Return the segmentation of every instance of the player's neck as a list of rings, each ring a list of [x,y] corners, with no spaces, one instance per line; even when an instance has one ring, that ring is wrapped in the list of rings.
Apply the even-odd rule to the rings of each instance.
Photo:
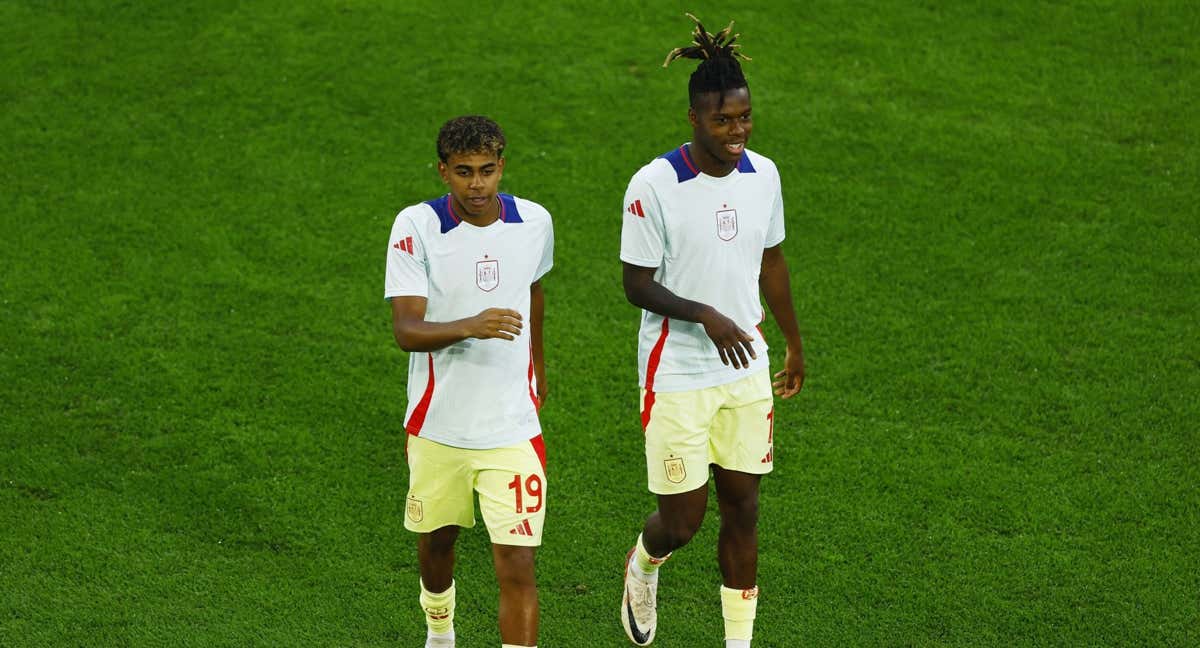
[[[714,177],[723,177],[729,175],[737,166],[737,162],[729,162],[719,159],[712,155],[702,147],[696,146],[694,142],[687,145],[687,151],[692,160],[696,165],[698,170],[707,175]]]
[[[499,196],[494,196],[494,200],[489,205],[480,215],[476,216],[469,214],[464,206],[459,203],[455,197],[451,193],[451,199],[454,204],[455,211],[460,220],[476,227],[486,227],[499,220],[501,213],[501,207]]]

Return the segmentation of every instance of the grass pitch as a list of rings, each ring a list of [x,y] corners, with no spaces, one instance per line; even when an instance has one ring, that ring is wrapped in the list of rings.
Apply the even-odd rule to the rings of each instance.
[[[1200,639],[1195,548],[1200,542],[1196,421],[1200,415],[1198,150],[1197,6],[1186,2],[661,3],[506,2],[470,10],[442,3],[73,3],[0,0],[0,646],[419,646],[414,539],[402,529],[405,354],[393,346],[382,290],[384,249],[395,212],[444,191],[433,170],[435,129],[451,115],[485,112],[503,124],[511,144],[503,189],[543,202],[557,218],[556,269],[546,278],[549,401],[543,415],[552,473],[549,526],[539,560],[543,647],[626,646],[618,621],[621,561],[653,499],[645,491],[636,403],[635,310],[622,300],[617,255],[623,187],[639,165],[686,140],[686,66],[658,67],[668,50],[687,41],[689,9],[713,27],[737,18],[754,95],[756,127],[751,147],[778,161],[788,207],[787,252],[810,365],[805,392],[777,408],[777,471],[763,483],[758,645],[1195,645]],[[664,571],[658,647],[721,645],[713,518]],[[494,584],[482,527],[460,539],[458,631],[463,647],[497,645]]]

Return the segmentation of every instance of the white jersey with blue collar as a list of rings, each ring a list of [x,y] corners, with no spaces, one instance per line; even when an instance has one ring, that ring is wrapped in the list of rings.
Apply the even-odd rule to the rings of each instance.
[[[530,286],[551,269],[554,241],[551,215],[539,204],[506,194],[499,194],[501,217],[486,227],[478,227],[458,218],[449,195],[408,207],[399,213],[393,225],[387,259],[385,297],[418,296],[427,298],[426,321],[445,322],[473,316],[490,307],[518,310],[526,323],[530,322]],[[406,432],[450,446],[475,449],[498,448],[520,443],[541,434],[537,413],[529,328],[527,324],[515,340],[467,339],[437,351],[410,353],[405,422]]]
[[[748,371],[723,364],[716,348],[700,324],[667,318],[643,309],[639,334],[639,375],[641,384],[646,390],[666,392],[692,390],[729,383],[767,367],[767,346],[759,326],[764,317],[758,286],[763,250],[781,244],[785,235],[783,202],[778,170],[772,160],[746,149],[735,170],[723,177],[712,177],[698,170],[686,144],[644,165],[631,179],[625,196],[620,259],[629,264],[656,269],[654,279],[677,296],[706,304],[730,318],[753,337],[756,357]]]

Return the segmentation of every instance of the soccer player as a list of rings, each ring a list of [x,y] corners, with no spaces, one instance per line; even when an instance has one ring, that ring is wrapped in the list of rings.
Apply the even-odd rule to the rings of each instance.
[[[714,479],[721,520],[717,552],[723,585],[720,590],[727,648],[750,646],[757,603],[757,520],[760,477],[773,469],[773,393],[787,399],[800,391],[804,377],[802,346],[792,301],[787,265],[780,246],[784,238],[784,216],[779,174],[774,162],[746,148],[752,130],[751,97],[730,26],[713,36],[696,21],[693,46],[672,50],[663,66],[679,58],[701,59],[689,82],[691,141],[648,163],[632,177],[625,196],[620,258],[626,299],[643,310],[639,338],[639,363],[648,483],[658,503],[627,557],[621,617],[625,632],[636,645],[651,644],[656,634],[658,570],[674,550],[686,545],[700,527],[707,506],[709,470]],[[784,367],[770,380],[765,339],[758,325],[764,319],[760,291],[787,343]]]
[[[417,533],[421,603],[427,622],[426,648],[454,647],[454,547],[461,528],[474,527],[474,495],[478,493],[480,509],[490,536],[494,566],[500,590],[499,623],[503,646],[535,646],[539,618],[533,558],[542,537],[547,492],[545,453],[537,412],[547,395],[542,349],[543,292],[539,281],[552,266],[553,234],[550,213],[534,202],[497,192],[504,167],[505,138],[498,124],[482,116],[467,116],[447,121],[437,138],[438,172],[450,191],[445,196],[406,208],[395,218],[388,249],[385,295],[391,302],[395,340],[409,355],[406,425],[410,476],[405,515],[405,528]]]

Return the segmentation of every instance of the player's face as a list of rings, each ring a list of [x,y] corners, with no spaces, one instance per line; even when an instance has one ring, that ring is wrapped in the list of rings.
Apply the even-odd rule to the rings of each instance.
[[[723,103],[719,92],[703,93],[697,97],[695,105],[689,109],[689,119],[694,131],[693,144],[701,148],[703,152],[723,166],[731,167],[737,164],[743,154],[752,130],[750,94],[748,88],[737,88],[725,92]]]
[[[451,154],[446,162],[439,162],[438,167],[439,173],[449,188],[456,211],[470,218],[481,218],[499,214],[499,206],[496,196],[502,175],[505,160],[494,153],[477,152],[464,154]]]

